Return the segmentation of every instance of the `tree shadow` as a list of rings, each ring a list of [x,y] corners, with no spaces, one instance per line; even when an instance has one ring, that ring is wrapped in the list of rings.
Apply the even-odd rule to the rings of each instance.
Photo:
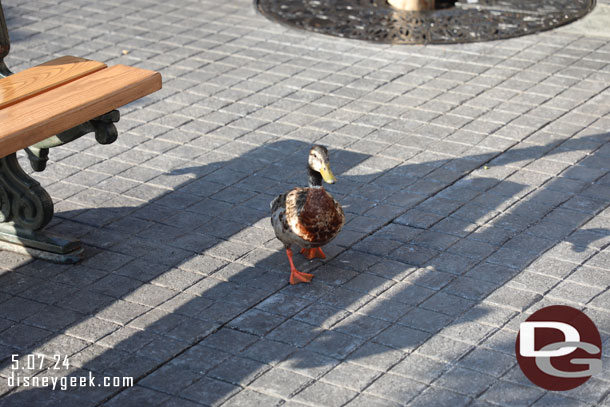
[[[132,376],[139,385],[133,388],[79,388],[61,392],[48,389],[14,388],[0,400],[7,405],[97,405],[113,397],[108,406],[138,403],[163,404],[162,393],[146,390],[152,388],[206,404],[220,403],[276,365],[306,376],[294,393],[344,360],[387,369],[411,353],[447,339],[438,332],[457,332],[464,323],[485,319],[491,310],[481,302],[559,242],[566,240],[577,252],[608,236],[609,230],[597,227],[575,237],[570,233],[581,224],[574,218],[548,236],[550,225],[558,221],[557,207],[573,216],[594,210],[595,200],[576,196],[576,192],[593,191],[583,183],[573,182],[568,173],[582,171],[581,164],[567,168],[566,177],[543,181],[536,190],[536,180],[502,179],[506,164],[522,166],[547,154],[593,150],[609,140],[607,134],[452,159],[439,158],[394,167],[366,154],[331,149],[331,162],[340,182],[328,188],[346,208],[348,221],[340,236],[327,249],[327,261],[298,259],[297,268],[316,274],[312,284],[288,286],[288,262],[268,223],[269,200],[295,185],[284,180],[307,180],[304,166],[309,144],[292,139],[266,144],[227,161],[175,169],[156,181],[172,189],[139,206],[113,206],[91,209],[62,209],[52,229],[59,233],[73,232],[91,247],[91,257],[78,266],[57,266],[35,261],[0,275],[1,314],[9,321],[2,326],[0,375],[11,375],[11,354],[38,353],[68,356],[73,366],[66,370],[38,369],[25,374],[87,376],[90,370],[99,376]],[[445,352],[447,360],[457,360],[471,350],[473,346],[456,346]],[[603,160],[605,151],[586,160]],[[524,309],[540,297],[533,297]]]

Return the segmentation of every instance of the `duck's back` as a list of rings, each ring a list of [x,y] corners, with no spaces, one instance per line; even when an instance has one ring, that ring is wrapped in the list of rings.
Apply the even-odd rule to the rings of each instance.
[[[333,239],[340,231],[344,223],[345,219],[343,211],[340,205],[323,187],[318,188],[296,188],[290,191],[286,196],[286,217],[292,231],[302,239],[313,244],[322,245]]]

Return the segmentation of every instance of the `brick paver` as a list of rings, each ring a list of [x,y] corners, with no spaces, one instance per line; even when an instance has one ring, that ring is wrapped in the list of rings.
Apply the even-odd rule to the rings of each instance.
[[[90,136],[51,151],[49,169],[36,176],[52,195],[57,210],[51,231],[80,238],[88,246],[85,262],[65,267],[0,251],[0,406],[219,406],[499,406],[610,406],[610,340],[610,44],[607,39],[568,28],[504,41],[452,46],[387,46],[321,36],[287,29],[258,15],[249,1],[139,0],[105,2],[5,0],[4,5],[13,47],[7,62],[14,72],[64,54],[158,70],[164,77],[164,89],[123,109],[116,143],[100,147]],[[604,371],[576,390],[551,393],[531,384],[518,368],[513,348],[519,324],[538,308],[559,303],[582,309],[593,319],[602,334]],[[269,223],[269,202],[277,194],[306,182],[306,154],[312,142],[328,145],[338,183],[327,187],[345,207],[347,222],[340,236],[326,248],[327,261],[297,259],[297,266],[316,275],[311,285],[288,286],[288,263]],[[67,355],[71,368],[52,372],[45,365],[21,375],[56,376],[133,376],[135,386],[73,388],[66,391],[8,386],[12,354]]]

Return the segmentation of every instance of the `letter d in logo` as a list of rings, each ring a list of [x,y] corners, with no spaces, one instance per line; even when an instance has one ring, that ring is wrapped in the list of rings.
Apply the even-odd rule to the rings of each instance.
[[[535,322],[524,322],[520,324],[520,355],[526,357],[554,357],[563,356],[571,353],[577,348],[573,347],[562,347],[558,349],[550,351],[546,350],[541,350],[537,351],[534,349],[535,333],[536,328],[544,328],[555,329],[563,332],[564,336],[563,342],[576,342],[580,341],[580,336],[578,332],[573,326],[560,322],[537,321]]]

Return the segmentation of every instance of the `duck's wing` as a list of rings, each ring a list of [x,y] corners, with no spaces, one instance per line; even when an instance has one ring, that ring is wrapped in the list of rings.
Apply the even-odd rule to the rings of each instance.
[[[345,223],[345,215],[343,210],[341,204],[337,201],[329,194],[333,201],[336,212],[337,220],[338,224],[337,229],[337,233],[340,231]]]
[[[271,209],[271,222],[276,236],[288,249],[292,244],[303,245],[301,239],[293,233],[288,222],[286,210],[286,205],[287,197],[292,191],[279,195],[270,203]]]
[[[286,195],[288,194],[281,194],[274,198],[270,203],[271,212],[273,213],[283,208],[285,209],[286,201]]]
[[[307,188],[295,188],[284,194],[277,196],[271,203],[271,223],[277,238],[284,243],[287,247],[294,244],[304,247],[310,243],[302,237],[298,232],[299,228],[295,223],[295,220],[298,225],[298,218],[304,207],[307,197]]]

